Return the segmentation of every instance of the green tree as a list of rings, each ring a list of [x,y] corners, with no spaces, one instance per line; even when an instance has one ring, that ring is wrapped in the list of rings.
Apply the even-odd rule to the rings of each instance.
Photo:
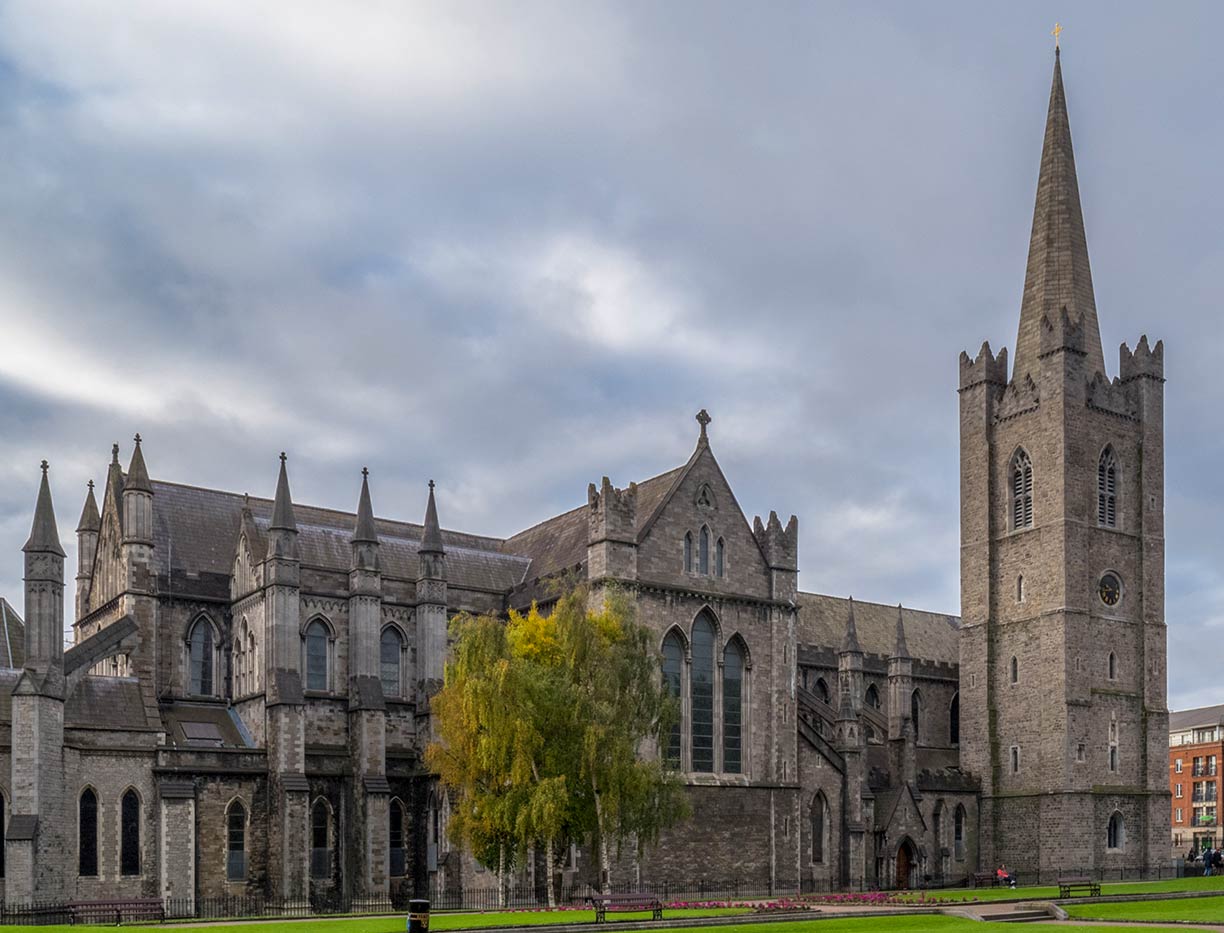
[[[619,853],[630,839],[640,848],[656,840],[660,831],[688,813],[678,776],[664,767],[655,753],[677,716],[676,702],[661,685],[658,656],[650,632],[634,620],[629,602],[615,593],[591,608],[588,590],[580,587],[560,597],[547,615],[534,605],[526,614],[511,612],[507,622],[490,617],[461,616],[453,622],[454,649],[443,688],[433,701],[436,740],[427,750],[426,761],[452,791],[458,804],[450,826],[454,840],[467,845],[486,865],[496,860],[501,872],[534,845],[543,849],[549,870],[549,901],[553,904],[552,874],[558,854],[570,841],[585,840],[599,848],[602,885],[608,881],[612,847]]]

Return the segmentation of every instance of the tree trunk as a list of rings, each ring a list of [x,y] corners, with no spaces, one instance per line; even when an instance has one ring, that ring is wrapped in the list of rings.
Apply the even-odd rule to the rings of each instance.
[[[601,798],[597,788],[593,786],[594,794],[593,796],[597,823],[597,832],[599,839],[600,865],[600,892],[606,894],[610,894],[610,876],[609,853],[604,823],[604,817]]]
[[[547,902],[550,909],[556,909],[556,896],[554,884],[554,866],[555,846],[553,838],[550,836],[546,841],[545,863],[546,871],[547,895]]]
[[[499,855],[497,876],[498,890],[498,903],[499,907],[504,909],[506,906],[506,888],[505,849],[504,844],[499,847]]]

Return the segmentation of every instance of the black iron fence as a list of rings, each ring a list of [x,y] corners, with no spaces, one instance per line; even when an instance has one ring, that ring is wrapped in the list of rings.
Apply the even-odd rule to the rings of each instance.
[[[416,895],[406,885],[390,897],[356,898],[331,889],[316,890],[309,898],[289,902],[256,894],[237,897],[171,898],[162,901],[165,920],[191,919],[288,918],[336,915],[364,915],[406,913],[408,898]],[[612,884],[611,893],[651,893],[670,905],[741,899],[765,899],[846,892],[847,886],[810,878],[804,879],[797,893],[794,888],[769,890],[767,886],[748,883],[740,879]],[[546,889],[542,885],[424,892],[434,911],[455,910],[480,911],[545,907],[548,902]],[[1099,870],[1013,871],[1019,887],[1054,886],[1061,876],[1084,876],[1106,883],[1165,880],[1199,874],[1202,868],[1177,862],[1149,867]],[[80,905],[62,901],[43,901],[21,904],[0,901],[0,925],[44,925],[80,923]],[[936,876],[912,874],[911,889],[972,888],[975,872],[967,871]],[[556,897],[557,907],[581,907],[593,889],[586,883],[563,884]],[[120,906],[114,922],[150,922],[145,901],[127,912]],[[867,879],[850,890],[875,891],[880,886]]]

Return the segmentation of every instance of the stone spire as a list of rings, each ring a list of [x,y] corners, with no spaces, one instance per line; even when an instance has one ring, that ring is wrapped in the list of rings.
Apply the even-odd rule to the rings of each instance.
[[[152,494],[153,491],[141,449],[141,437],[138,432],[134,437],[135,445],[129,466],[125,483],[125,492],[129,491],[142,492]]]
[[[363,467],[362,472],[363,480],[359,500],[355,529],[352,538],[353,543],[378,543],[378,540],[368,483],[368,469]]]
[[[425,554],[442,554],[444,551],[438,518],[434,491],[435,485],[432,478],[429,482],[429,491],[422,538],[420,553]]]
[[[1101,343],[1058,50],[1056,56],[1039,175],[1013,372],[1013,378],[1023,378],[1025,374],[1037,375],[1043,317],[1055,323],[1065,306],[1071,321],[1081,325],[1087,373],[1105,372]]]
[[[840,649],[840,653],[862,653],[857,635],[853,597],[850,597],[846,628],[845,634]]]
[[[280,455],[280,466],[273,511],[269,528],[273,530],[279,530],[297,532],[293,506],[290,493],[286,466],[287,456],[283,451]]]
[[[101,524],[99,511],[94,494],[94,483],[91,479],[87,484],[88,488],[87,495],[76,531],[79,533],[99,532]]]
[[[910,657],[906,641],[903,618],[902,606],[899,602],[897,609],[896,636],[893,658],[906,659]]]
[[[44,459],[41,464],[42,476],[30,535],[22,550],[27,553],[52,553],[63,559],[66,555],[60,544],[48,478],[49,464]]]

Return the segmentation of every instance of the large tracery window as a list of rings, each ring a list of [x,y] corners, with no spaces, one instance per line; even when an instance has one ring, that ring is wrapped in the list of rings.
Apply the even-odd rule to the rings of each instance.
[[[682,694],[682,668],[684,651],[679,635],[673,631],[664,639],[662,671],[664,684],[670,695],[679,700]],[[674,767],[679,768],[681,763],[681,747],[682,723],[679,716],[673,725],[668,739],[665,758],[667,762]]]
[[[1011,475],[1012,509],[1012,527],[1016,529],[1032,527],[1033,523],[1033,471],[1029,455],[1022,449],[1015,454],[1012,462]]]
[[[737,638],[728,643],[724,654],[723,677],[723,771],[729,773],[740,773],[742,768],[743,692],[742,688],[745,664],[744,652]]]
[[[402,694],[401,679],[401,658],[403,646],[403,642],[397,630],[391,626],[383,630],[380,641],[380,677],[384,696],[397,697]]]
[[[97,823],[98,813],[97,796],[92,788],[85,788],[79,799],[78,854],[78,875],[95,878],[98,874],[97,841]]]
[[[694,624],[692,639],[691,693],[692,728],[692,769],[697,772],[712,772],[714,768],[714,654],[715,629],[711,620],[703,613]],[[703,542],[709,539],[703,528]]]
[[[1106,447],[1100,458],[1098,468],[1098,524],[1104,527],[1117,528],[1117,500],[1118,470],[1115,456],[1112,447]]]
[[[189,660],[190,676],[189,693],[199,696],[210,696],[214,694],[217,646],[213,627],[206,617],[201,617],[194,623],[189,636]]]
[[[140,832],[140,800],[135,790],[129,789],[121,797],[121,874],[127,876],[139,875],[141,871]]]

